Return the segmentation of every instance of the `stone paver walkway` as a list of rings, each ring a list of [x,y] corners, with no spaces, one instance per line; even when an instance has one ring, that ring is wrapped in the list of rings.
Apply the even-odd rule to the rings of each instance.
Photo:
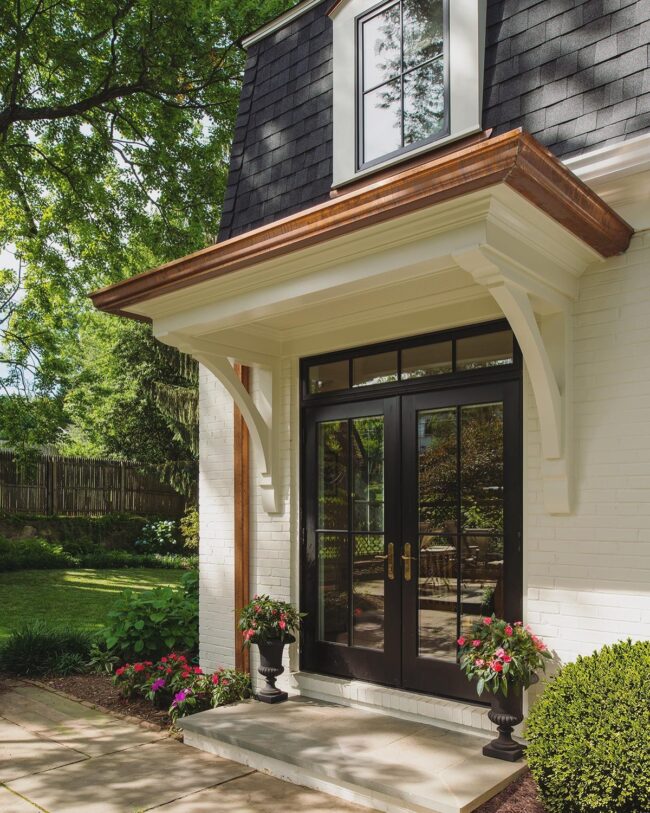
[[[152,811],[167,813],[285,813],[289,811],[315,813],[361,813],[363,809],[318,792],[277,780],[240,764],[213,756],[180,743],[159,732],[101,712],[42,688],[17,681],[5,692],[0,693],[0,812],[5,813],[121,813]]]

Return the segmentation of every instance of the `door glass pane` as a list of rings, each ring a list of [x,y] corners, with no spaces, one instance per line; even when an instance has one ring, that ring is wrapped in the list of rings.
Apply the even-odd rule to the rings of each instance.
[[[404,142],[405,146],[432,136],[444,126],[444,64],[441,58],[407,73],[404,77]]]
[[[513,334],[509,331],[500,331],[496,332],[463,338],[456,341],[456,362],[457,370],[465,370],[509,364],[513,363]]]
[[[400,148],[402,143],[401,108],[401,80],[397,79],[365,94],[363,98],[363,160],[367,162],[392,152]]]
[[[414,67],[443,53],[443,5],[442,0],[435,0],[427,2],[420,0],[403,0],[404,51],[404,64],[405,70]]]
[[[353,359],[353,387],[365,386],[390,382],[397,380],[397,351],[383,353],[370,355]]]
[[[435,343],[402,349],[402,356],[401,379],[409,379],[452,372],[452,341]]]
[[[310,394],[314,394],[345,389],[349,389],[349,360],[344,360],[318,365],[310,366],[308,375],[309,381],[309,390]]]
[[[351,422],[352,430],[353,501],[353,514],[354,530],[358,531],[383,533],[384,527],[384,426],[382,417],[365,417],[356,419]]]
[[[349,476],[348,472],[349,458],[349,429],[347,421],[331,421],[318,424],[318,525],[319,529],[348,530]]]
[[[455,408],[418,412],[418,505],[420,533],[457,533],[457,516],[458,494],[457,471],[457,421]]]
[[[317,541],[319,584],[318,611],[319,640],[335,643],[348,644],[349,620],[349,598],[348,594],[349,578],[348,534],[317,534]]]
[[[463,529],[460,538],[461,578],[461,631],[468,631],[478,616],[495,614],[503,616],[503,568],[504,556],[503,535],[504,519],[503,442],[503,403],[488,404],[461,407],[460,447],[461,451],[461,518]]]
[[[457,412],[456,407],[418,412],[418,467],[419,557],[418,582],[418,647],[420,655],[453,661],[456,657],[457,602],[458,489]]]
[[[363,89],[368,90],[400,75],[400,15],[399,2],[363,23]]]
[[[385,562],[381,557],[384,553],[384,535],[356,535],[354,540],[353,585],[353,646],[383,649],[384,643],[384,592]]]

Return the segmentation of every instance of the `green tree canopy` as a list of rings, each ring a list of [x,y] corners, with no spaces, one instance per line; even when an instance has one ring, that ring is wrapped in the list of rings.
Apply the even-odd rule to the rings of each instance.
[[[89,424],[88,414],[109,414],[108,406],[97,401],[81,410],[84,397],[105,398],[119,414],[115,400],[127,392],[122,410],[136,398],[152,399],[171,439],[191,453],[191,445],[178,426],[179,415],[192,413],[189,402],[180,405],[182,392],[156,390],[153,382],[165,383],[170,354],[155,351],[144,329],[118,323],[106,329],[90,325],[87,292],[212,243],[217,232],[232,130],[245,58],[241,37],[293,3],[285,0],[10,0],[0,5],[0,251],[9,249],[19,257],[19,266],[0,270],[0,360],[3,364],[0,386],[12,401],[0,410],[0,434],[14,442],[30,437],[39,443],[55,440],[66,422],[75,424],[73,442],[104,453],[124,453],[124,446],[108,433],[103,441]],[[140,343],[147,360],[146,370],[125,367],[99,384],[90,386],[88,380],[101,378],[100,357],[108,350]],[[195,387],[195,372],[179,361],[175,369],[189,373],[182,387]],[[32,420],[17,417],[20,408],[39,414]],[[173,402],[181,409],[171,418]]]

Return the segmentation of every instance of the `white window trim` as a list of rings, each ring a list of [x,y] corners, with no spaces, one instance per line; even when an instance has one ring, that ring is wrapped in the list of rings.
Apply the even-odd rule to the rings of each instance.
[[[450,121],[449,134],[361,170],[357,170],[356,129],[357,88],[356,83],[356,46],[357,33],[356,18],[373,8],[377,4],[372,0],[348,0],[334,7],[331,13],[333,24],[333,186],[339,186],[422,153],[439,147],[482,130],[483,65],[485,41],[486,0],[449,0],[449,34],[448,51],[450,84],[449,89],[449,111]]]

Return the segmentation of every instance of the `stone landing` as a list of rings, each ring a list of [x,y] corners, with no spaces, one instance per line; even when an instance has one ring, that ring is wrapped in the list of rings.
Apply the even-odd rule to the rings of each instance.
[[[182,720],[186,744],[244,764],[282,779],[329,793],[341,799],[388,813],[469,813],[513,781],[525,768],[525,762],[512,764],[484,757],[480,752],[489,737],[452,731],[431,725],[303,697],[295,696],[284,704],[268,705],[252,701],[196,714]]]

